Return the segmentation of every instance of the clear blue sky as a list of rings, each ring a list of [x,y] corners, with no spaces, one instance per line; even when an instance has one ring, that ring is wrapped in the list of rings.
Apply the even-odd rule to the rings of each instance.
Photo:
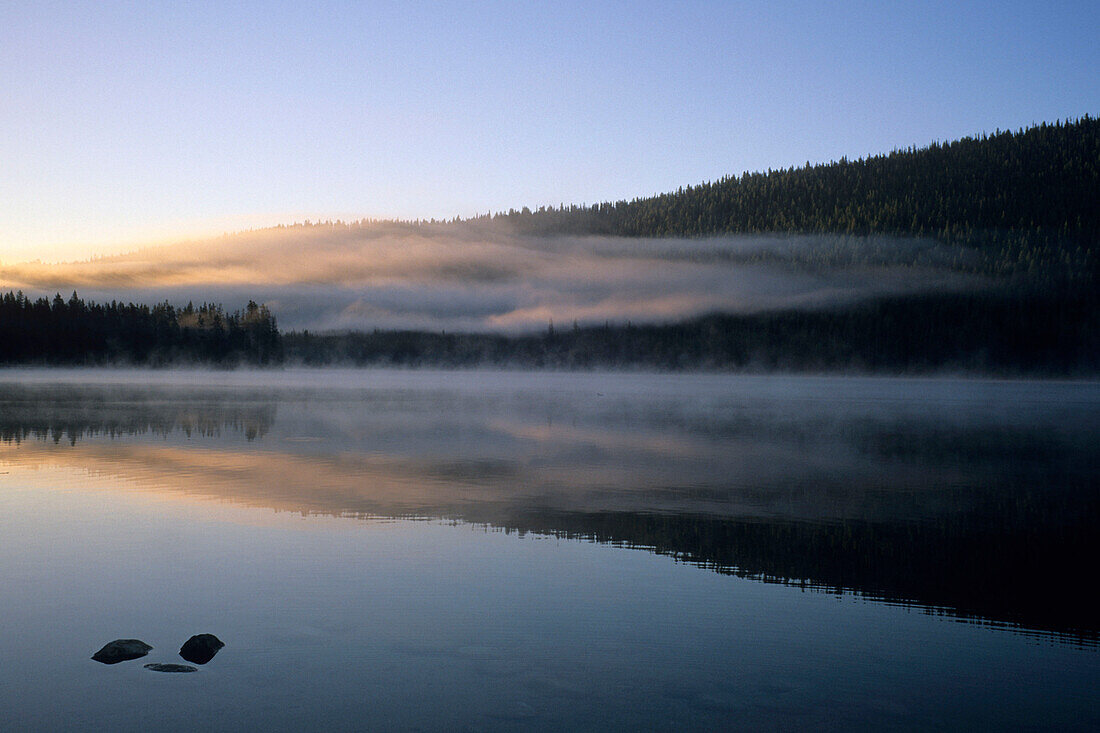
[[[530,205],[591,202],[652,194],[731,173],[860,155],[1100,111],[1100,2],[901,3],[687,2],[481,3],[19,2],[0,0],[0,260],[85,256],[141,242],[317,218],[447,217]]]

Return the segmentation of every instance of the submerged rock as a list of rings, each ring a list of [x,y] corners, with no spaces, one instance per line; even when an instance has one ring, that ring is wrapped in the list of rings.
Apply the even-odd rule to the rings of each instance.
[[[225,644],[213,634],[198,634],[190,638],[181,648],[179,652],[180,656],[187,661],[202,665],[210,661]]]
[[[144,668],[155,672],[172,673],[187,673],[196,672],[198,668],[186,665],[167,663],[150,663],[144,665]]]
[[[90,659],[106,664],[113,664],[146,656],[153,647],[139,640],[133,639],[119,639],[108,643],[93,655]]]

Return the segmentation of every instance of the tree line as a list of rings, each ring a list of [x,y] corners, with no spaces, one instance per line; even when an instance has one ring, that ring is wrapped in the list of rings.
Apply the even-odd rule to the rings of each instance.
[[[1011,375],[1088,375],[1100,371],[1100,300],[1094,289],[1068,288],[1056,295],[1036,290],[998,290],[881,297],[849,305],[811,310],[788,310],[749,314],[714,314],[671,324],[549,327],[543,333],[515,335],[384,331],[323,334],[290,331],[284,338],[287,361],[313,366],[338,365],[416,367],[422,366],[557,369],[639,368],[660,370],[775,371],[841,371],[907,373],[961,371]]]
[[[250,301],[243,311],[227,312],[220,304],[206,303],[178,308],[166,302],[151,306],[113,301],[107,303],[85,302],[75,291],[67,301],[58,293],[51,300],[45,297],[31,299],[22,292],[9,292],[0,297],[0,364],[95,365],[162,365],[187,362],[225,366],[241,364],[260,366],[280,363],[282,359],[282,340],[275,317],[266,306]]]
[[[810,310],[787,310],[748,314],[715,314],[668,324],[549,327],[543,332],[516,335],[411,331],[383,331],[317,334],[306,331],[281,334],[269,309],[251,300],[243,311],[227,312],[218,304],[175,306],[84,302],[79,296],[30,299],[12,291],[0,297],[0,364],[87,365],[166,365],[183,363],[264,366],[280,364],[471,368],[481,366],[544,369],[627,369],[749,371],[845,371],[919,373],[954,370],[1011,375],[1085,375],[1100,372],[1100,294],[1093,288],[1069,285],[1054,293],[1036,287],[880,297],[853,304]]]

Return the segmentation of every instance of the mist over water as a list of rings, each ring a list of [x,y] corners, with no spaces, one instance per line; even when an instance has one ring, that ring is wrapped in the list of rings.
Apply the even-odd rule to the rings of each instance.
[[[0,439],[19,466],[66,466],[121,477],[139,489],[169,495],[334,516],[437,517],[551,533],[575,533],[644,546],[734,572],[759,572],[1047,628],[1100,634],[1080,608],[1079,589],[1052,566],[1039,577],[1008,578],[1037,563],[1050,561],[1072,575],[1073,554],[1040,544],[1049,532],[1072,546],[1099,507],[1094,496],[1100,459],[1091,448],[1100,433],[1100,387],[1094,384],[1002,382],[973,380],[567,374],[353,370],[250,372],[83,370],[0,370]],[[816,565],[821,552],[791,550],[800,542],[826,542],[835,529],[854,545],[827,551],[836,566]],[[946,570],[955,551],[986,559],[981,578]],[[781,529],[771,538],[751,534],[766,526]],[[689,533],[670,542],[672,526]]]
[[[69,730],[394,728],[399,729],[725,729],[731,727],[837,729],[1046,726],[1085,729],[1099,725],[1100,619],[1088,579],[1097,548],[1100,388],[1096,383],[767,376],[339,370],[250,372],[0,369],[0,623],[14,631],[7,648],[9,674],[0,688],[0,728]],[[186,679],[165,679],[133,661],[105,667],[87,657],[113,638],[138,638],[150,645],[149,663],[175,663],[180,643],[195,633],[215,633],[226,648]],[[164,710],[188,713],[165,724]]]
[[[518,332],[544,328],[548,322],[589,324],[670,322],[710,312],[740,313],[783,308],[818,308],[879,295],[965,289],[986,286],[980,279],[961,274],[956,267],[973,253],[930,240],[834,236],[732,236],[691,239],[513,235],[504,225],[378,225],[324,225],[269,229],[75,263],[25,263],[0,267],[0,287],[35,293],[78,290],[86,299],[149,302],[219,301],[230,305],[252,299],[268,303],[284,328],[320,330],[381,329]]]

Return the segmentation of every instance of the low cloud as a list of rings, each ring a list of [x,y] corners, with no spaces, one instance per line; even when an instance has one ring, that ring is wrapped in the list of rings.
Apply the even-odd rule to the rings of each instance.
[[[79,291],[85,298],[145,302],[219,301],[232,308],[251,298],[268,303],[285,328],[323,330],[412,328],[433,330],[517,332],[545,327],[546,323],[667,322],[711,312],[744,312],[788,308],[818,308],[879,295],[977,287],[980,281],[960,274],[954,266],[969,253],[928,240],[826,236],[729,236],[705,238],[536,237],[515,235],[498,225],[389,225],[285,227],[147,249],[124,255],[63,264],[24,263],[0,267],[0,287],[34,294]]]

